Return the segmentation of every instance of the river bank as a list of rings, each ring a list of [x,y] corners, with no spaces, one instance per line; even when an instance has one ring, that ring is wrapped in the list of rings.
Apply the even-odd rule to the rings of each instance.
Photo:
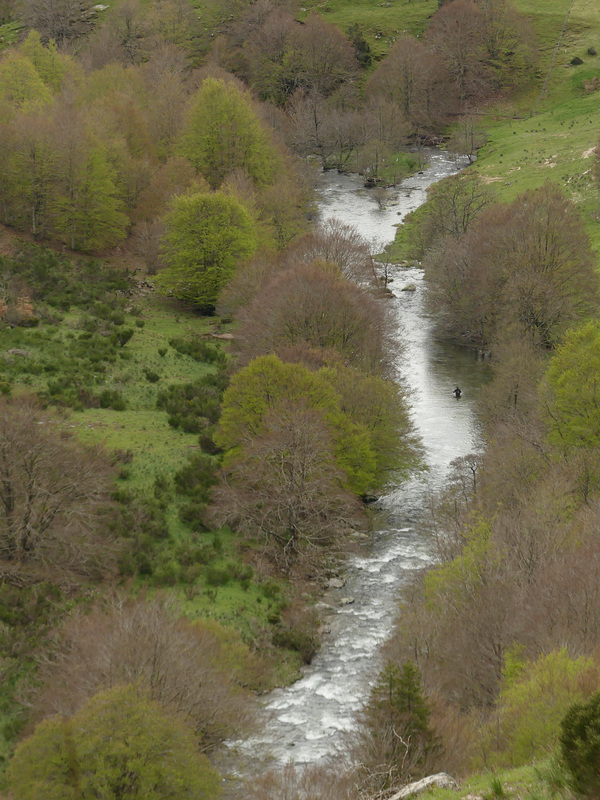
[[[433,545],[424,531],[430,495],[441,488],[452,460],[478,449],[482,443],[474,409],[477,392],[485,378],[485,367],[473,351],[438,342],[433,337],[433,323],[424,306],[425,287],[423,272],[418,266],[390,267],[391,310],[395,321],[396,361],[397,372],[410,397],[414,424],[423,444],[427,470],[400,486],[394,487],[373,506],[375,521],[372,546],[368,555],[350,557],[346,566],[343,585],[328,591],[319,609],[325,632],[321,648],[298,682],[266,696],[260,726],[261,733],[239,747],[243,756],[282,765],[291,760],[299,764],[317,764],[329,756],[342,744],[345,733],[352,729],[354,718],[380,666],[379,651],[392,629],[398,593],[412,572],[433,563]],[[320,205],[320,219],[335,217],[357,229],[377,253],[394,236],[395,228],[409,213],[425,201],[427,186],[458,170],[463,165],[441,151],[430,152],[430,166],[392,190],[383,209],[357,175],[323,174]],[[452,392],[458,382],[464,392],[458,401]],[[406,284],[414,284],[415,291],[401,292]]]

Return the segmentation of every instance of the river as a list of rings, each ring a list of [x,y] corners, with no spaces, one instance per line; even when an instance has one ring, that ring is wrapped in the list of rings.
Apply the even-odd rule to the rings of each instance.
[[[442,487],[452,460],[481,448],[481,436],[474,410],[474,402],[485,375],[485,367],[471,351],[438,342],[433,338],[433,324],[424,307],[425,290],[421,268],[391,268],[393,298],[389,299],[397,325],[398,352],[397,365],[404,386],[408,389],[414,423],[423,443],[428,471],[392,490],[375,505],[376,526],[369,555],[349,558],[345,574],[345,587],[328,591],[320,608],[326,630],[321,649],[294,685],[270,693],[265,704],[261,733],[243,747],[253,760],[267,758],[279,765],[291,760],[299,764],[315,764],[330,755],[339,747],[379,670],[381,645],[391,633],[398,594],[410,573],[432,563],[433,545],[420,523],[427,511],[430,494]],[[390,203],[382,211],[359,177],[326,172],[321,182],[320,218],[336,217],[353,226],[378,250],[395,235],[395,225],[425,200],[427,187],[464,166],[442,151],[429,152],[429,165],[390,191]],[[463,389],[458,401],[452,393],[457,384]],[[401,291],[408,284],[415,284],[415,292]]]

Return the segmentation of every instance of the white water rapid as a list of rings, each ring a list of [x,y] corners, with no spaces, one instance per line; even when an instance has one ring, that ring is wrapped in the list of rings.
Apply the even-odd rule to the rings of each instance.
[[[428,472],[392,490],[376,504],[377,525],[369,556],[349,558],[344,589],[328,590],[321,615],[327,630],[321,648],[298,682],[286,688],[273,691],[266,700],[260,734],[241,747],[253,761],[271,758],[275,765],[287,763],[314,764],[335,752],[380,669],[379,649],[391,632],[398,593],[409,574],[432,561],[432,541],[418,528],[431,493],[442,486],[452,460],[479,449],[480,435],[472,406],[486,370],[473,353],[434,341],[431,321],[425,310],[422,269],[393,267],[390,271],[398,341],[404,344],[397,363],[404,385],[409,390],[415,426],[423,441]],[[336,217],[356,228],[378,250],[394,236],[396,224],[425,201],[427,187],[464,166],[443,152],[428,152],[429,166],[389,192],[393,203],[381,210],[359,176],[346,176],[333,172],[323,174],[320,211],[321,219]],[[457,400],[452,393],[456,384],[462,388],[462,397]],[[410,282],[416,286],[415,292],[401,291]],[[341,605],[340,600],[352,598],[354,602]]]

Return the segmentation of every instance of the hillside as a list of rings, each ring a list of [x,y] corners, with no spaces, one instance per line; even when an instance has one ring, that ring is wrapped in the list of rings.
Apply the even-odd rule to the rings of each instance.
[[[358,737],[331,769],[271,771],[226,789],[239,800],[383,799],[413,777],[444,768],[461,777],[460,798],[578,798],[557,755],[558,725],[570,707],[600,690],[597,520],[600,500],[600,427],[595,392],[600,336],[600,188],[597,147],[600,123],[600,8],[595,0],[393,0],[376,4],[333,0],[303,6],[209,0],[118,0],[94,7],[79,0],[0,0],[0,786],[15,800],[96,796],[101,780],[112,781],[113,753],[104,733],[115,728],[125,764],[138,771],[127,791],[116,786],[129,767],[120,770],[106,797],[217,797],[230,764],[224,742],[248,735],[259,695],[292,682],[318,650],[321,633],[315,602],[350,554],[368,549],[372,499],[421,469],[423,455],[410,417],[411,393],[397,384],[385,282],[377,274],[367,242],[343,222],[314,224],[318,169],[360,172],[381,207],[390,185],[418,169],[421,146],[455,147],[476,159],[466,170],[430,189],[429,200],[402,225],[387,260],[422,260],[438,336],[490,355],[490,379],[479,400],[486,451],[452,463],[447,490],[430,505],[438,563],[406,583],[396,625],[353,731]],[[157,772],[137,764],[132,741]],[[160,731],[161,753],[146,730]]]

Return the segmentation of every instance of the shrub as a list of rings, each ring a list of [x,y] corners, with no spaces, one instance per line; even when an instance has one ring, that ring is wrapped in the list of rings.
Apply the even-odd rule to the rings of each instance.
[[[209,565],[205,571],[205,580],[208,585],[214,587],[223,586],[230,582],[232,576],[230,564],[225,565]]]
[[[512,675],[505,669],[504,685],[497,704],[496,712],[481,732],[481,741],[488,765],[499,766],[518,766],[543,756],[555,745],[560,721],[570,706],[576,701],[581,701],[600,685],[600,677],[598,667],[592,659],[584,657],[573,659],[568,656],[568,651],[564,648],[541,656],[535,661],[514,666]]]
[[[225,353],[219,346],[211,344],[198,337],[192,339],[174,338],[169,340],[169,344],[180,354],[187,355],[198,362],[203,362],[221,365],[225,364],[226,358]]]
[[[120,411],[125,410],[127,406],[126,402],[121,393],[117,390],[105,389],[99,396],[99,404],[101,408],[109,408],[113,410]]]
[[[567,713],[561,723],[560,746],[562,760],[571,776],[574,789],[584,796],[597,798],[600,794],[600,691],[591,696],[587,703],[573,705]]]
[[[158,394],[157,407],[166,411],[169,416],[169,423],[172,427],[179,428],[190,433],[200,433],[210,424],[214,424],[218,421],[221,412],[220,401],[226,379],[220,375],[207,375],[198,381],[184,384],[173,384]]]

